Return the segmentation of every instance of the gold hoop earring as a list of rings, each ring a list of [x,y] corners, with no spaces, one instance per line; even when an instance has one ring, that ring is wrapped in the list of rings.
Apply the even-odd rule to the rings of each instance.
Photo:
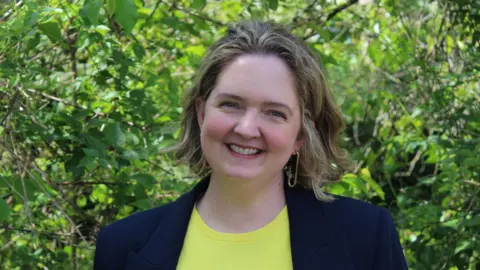
[[[288,180],[288,184],[290,187],[294,187],[297,183],[297,178],[299,162],[299,153],[297,150],[296,155],[296,166],[294,174],[294,179],[292,184],[291,179],[292,181],[292,177],[291,166],[287,172]]]

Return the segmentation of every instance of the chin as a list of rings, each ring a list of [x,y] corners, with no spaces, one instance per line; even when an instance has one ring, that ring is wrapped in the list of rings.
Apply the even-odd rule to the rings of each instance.
[[[230,178],[245,179],[253,179],[259,176],[259,174],[255,171],[251,169],[245,168],[227,168],[223,170],[223,174]]]

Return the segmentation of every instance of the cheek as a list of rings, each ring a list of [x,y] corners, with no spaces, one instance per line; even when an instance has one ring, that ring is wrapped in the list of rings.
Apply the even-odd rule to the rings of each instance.
[[[290,126],[284,126],[280,128],[270,128],[265,130],[264,135],[267,142],[273,151],[286,151],[291,152],[295,144],[298,132],[295,132],[295,128],[289,125]]]
[[[234,121],[226,115],[219,112],[211,111],[206,114],[203,125],[202,130],[202,137],[208,138],[209,140],[213,139],[214,140],[223,140],[229,132],[233,127]]]

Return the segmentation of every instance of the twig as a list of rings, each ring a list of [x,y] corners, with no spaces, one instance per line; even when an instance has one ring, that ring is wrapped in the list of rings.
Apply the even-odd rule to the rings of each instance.
[[[27,191],[25,183],[25,175],[30,158],[30,156],[31,155],[27,154],[26,160],[24,163],[24,164],[20,177],[21,182],[23,190],[24,199],[23,200],[24,204],[24,208],[30,223],[30,224],[35,235],[35,233],[34,231],[35,227],[29,206],[28,199]]]
[[[358,0],[350,0],[348,2],[338,6],[331,11],[331,12],[327,14],[326,19],[321,22],[318,26],[324,26],[327,22],[333,18],[339,13],[344,10],[357,3],[358,3]],[[303,37],[303,40],[307,40],[312,37],[316,35],[315,31]],[[296,27],[298,26],[293,26]]]
[[[16,228],[7,226],[2,226],[0,229],[8,230],[13,231],[18,231],[24,233],[30,233],[34,234],[36,233],[42,235],[48,235],[62,237],[67,237],[72,235],[69,233],[61,233],[51,232],[33,231],[29,229],[20,228]]]
[[[186,8],[180,7],[175,4],[173,4],[172,7],[176,9],[184,12],[188,14],[204,20],[209,21],[216,24],[220,26],[225,26],[226,24],[222,22],[208,17],[201,14],[194,13],[194,12]]]
[[[1,178],[10,189],[15,193],[23,200],[25,200],[25,197],[14,188],[15,187],[11,185],[7,180],[2,177],[3,178]],[[10,150],[8,149],[6,150],[10,152]]]
[[[422,149],[417,151],[415,157],[410,161],[409,170],[406,172],[398,172],[394,174],[395,176],[406,177],[410,176],[412,173],[414,169],[416,164],[420,159],[422,155],[426,149],[426,147],[425,147]]]
[[[71,228],[71,235],[72,255],[72,262],[73,270],[77,270],[78,268],[77,250],[78,240],[77,234],[75,232],[76,225],[72,223]],[[74,194],[72,200],[74,202],[76,202],[78,197],[77,196],[76,191],[76,187],[74,190]]]
[[[0,20],[0,22],[4,22],[8,20],[10,16],[14,13],[15,10],[23,6],[23,1],[19,0],[21,1],[17,2],[14,8],[10,9],[4,14]]]
[[[37,180],[33,174],[29,171],[26,172],[29,173],[31,178],[48,198],[51,200],[53,205],[63,214],[70,224],[74,227],[74,231],[79,235],[86,245],[87,249],[90,249],[90,246],[88,242],[78,228],[78,227],[68,215],[56,201],[48,192]]]
[[[162,3],[162,0],[158,0],[153,10],[145,21],[145,24],[148,23],[153,16],[156,11],[161,3]]]
[[[357,113],[355,116],[355,122],[353,126],[353,133],[354,141],[357,146],[360,146],[361,144],[359,138],[358,128],[359,126],[359,117]]]
[[[463,180],[463,182],[468,184],[480,187],[480,183],[472,180]]]
[[[315,0],[307,6],[302,12],[297,13],[297,14],[293,19],[292,21],[294,26],[292,26],[292,29],[299,26],[297,23],[301,17],[302,15],[307,13],[312,9],[314,8],[318,1],[319,0]]]
[[[98,185],[102,184],[107,185],[119,185],[119,183],[115,182],[94,181],[89,182],[85,181],[75,181],[73,182],[61,182],[61,185],[64,186],[74,186],[91,185]]]
[[[15,243],[22,235],[17,235],[13,237],[10,241],[3,245],[3,246],[0,250],[0,252],[2,252],[7,249],[7,248]]]
[[[63,103],[67,105],[75,107],[81,109],[86,109],[81,106],[77,104],[75,104],[60,98],[37,91],[33,89],[27,89],[27,91],[36,94],[38,94],[46,98],[59,102]]]
[[[8,117],[12,112],[17,99],[19,94],[19,93],[18,89],[15,93],[14,97],[12,98],[10,102],[9,107],[6,114],[2,119],[0,122],[0,126],[3,126],[4,123]]]
[[[336,8],[330,13],[328,15],[324,23],[325,23],[337,15],[337,14],[346,9],[354,4],[355,4],[359,1],[357,0],[350,0],[350,1],[344,4],[339,6]]]

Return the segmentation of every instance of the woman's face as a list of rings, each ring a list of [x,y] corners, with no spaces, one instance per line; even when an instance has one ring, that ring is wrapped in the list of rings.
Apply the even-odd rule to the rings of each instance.
[[[301,118],[299,105],[294,78],[286,64],[280,58],[270,55],[244,55],[237,58],[223,69],[217,80],[215,87],[206,101],[197,100],[196,108],[201,132],[201,143],[202,149],[213,173],[221,176],[248,179],[270,179],[282,173],[283,168],[292,154],[302,147],[303,141],[299,135]]]

